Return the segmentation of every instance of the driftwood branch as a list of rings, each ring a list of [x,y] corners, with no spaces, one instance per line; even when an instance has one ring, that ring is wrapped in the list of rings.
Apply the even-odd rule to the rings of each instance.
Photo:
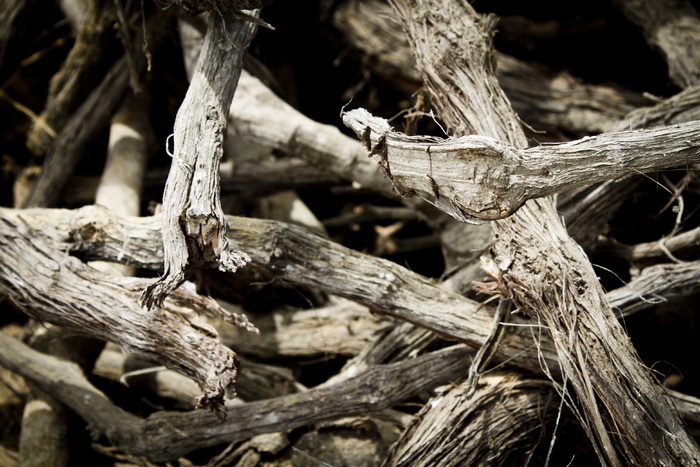
[[[226,119],[242,68],[243,58],[256,29],[255,25],[237,17],[232,13],[222,15],[212,14],[207,17],[207,30],[203,47],[185,99],[180,108],[175,122],[173,160],[164,193],[163,240],[165,247],[165,272],[159,280],[145,289],[142,295],[142,303],[149,308],[161,305],[166,296],[183,282],[188,269],[202,265],[215,263],[220,270],[234,271],[248,262],[247,254],[234,250],[229,250],[224,216],[220,200],[219,173],[220,160],[223,154],[223,140],[226,133]]]
[[[228,407],[229,417],[222,423],[200,411],[183,413],[159,412],[143,419],[128,413],[111,403],[106,396],[90,384],[76,365],[36,351],[5,334],[0,334],[0,362],[51,394],[81,416],[96,430],[106,435],[112,444],[127,453],[145,457],[157,462],[171,461],[196,449],[249,438],[254,435],[286,430],[332,420],[353,414],[380,411],[421,392],[449,382],[464,367],[471,350],[461,346],[454,346],[402,362],[374,367],[346,381],[333,385],[277,398]]]
[[[436,283],[393,262],[354,251],[301,227],[274,221],[228,216],[228,237],[250,255],[251,264],[291,283],[308,286],[343,297],[368,307],[372,311],[416,324],[448,339],[463,342],[475,347],[482,346],[491,330],[491,310],[476,302],[440,287]],[[37,209],[21,211],[22,219],[36,231],[55,240],[70,239],[65,247],[87,260],[108,260],[160,271],[163,266],[163,248],[159,218],[120,218],[99,207],[89,206],[74,211]],[[557,368],[557,359],[548,340],[536,343],[528,328],[505,335],[494,357],[494,361],[508,361],[529,371],[542,373],[542,358],[550,368]],[[16,217],[20,211],[0,209],[3,216]]]
[[[583,135],[591,133],[610,131],[614,124],[637,106],[648,104],[647,100],[634,92],[616,87],[588,84],[564,72],[555,72],[528,63],[496,51],[495,56],[497,79],[520,118],[533,127],[557,134],[563,132]],[[333,21],[335,26],[342,31],[346,40],[366,55],[368,64],[376,73],[385,76],[412,93],[420,86],[422,79],[414,57],[399,24],[392,16],[390,5],[380,0],[354,0],[343,2],[334,13]]]
[[[698,83],[700,76],[697,66],[700,60],[700,16],[691,2],[684,0],[674,0],[670,2],[655,0],[616,0],[612,3],[625,15],[628,20],[640,28],[649,44],[660,51],[666,60],[669,68],[669,76],[674,83],[683,88]]]
[[[396,190],[403,196],[420,195],[431,199],[433,203],[458,219],[467,222],[501,219],[510,215],[527,200],[551,195],[577,187],[607,180],[613,180],[640,173],[687,166],[700,161],[700,121],[654,129],[604,134],[567,143],[539,146],[528,149],[520,149],[486,136],[465,136],[443,140],[418,136],[407,136],[393,131],[387,121],[373,116],[363,109],[356,109],[343,114],[343,120],[362,140]]]
[[[239,218],[228,216],[230,239],[250,253],[252,266],[262,269],[291,283],[316,287],[325,292],[342,296],[366,306],[374,311],[411,322],[435,331],[452,340],[461,340],[474,346],[481,346],[490,331],[490,312],[475,302],[445,290],[434,283],[394,263],[351,250],[300,227],[274,221]],[[39,209],[21,211],[2,209],[0,213],[14,219],[19,215],[32,230],[55,241],[69,241],[62,246],[85,259],[115,261],[144,269],[161,270],[163,266],[163,253],[159,219],[120,217],[98,207],[91,206],[72,211]],[[538,357],[532,335],[528,332],[507,333],[499,349],[498,360],[517,358],[510,363],[540,373],[540,357],[550,369],[556,368],[557,360],[551,343],[546,336],[536,336],[541,353]],[[653,290],[644,289],[646,280],[643,273],[624,288],[607,293],[608,300],[616,306],[626,309],[640,309],[658,294],[669,300],[682,296],[675,292],[695,290],[694,282],[685,282],[682,288],[674,287],[672,282],[657,284]],[[261,356],[269,354],[263,341],[250,343],[245,339],[239,343],[248,352]],[[415,293],[423,297],[411,307],[402,311],[398,306],[404,301],[410,301]],[[307,252],[329,251],[328,255],[307,261]],[[294,351],[292,342],[281,346],[277,353],[290,346],[281,356],[289,357]],[[395,290],[395,296],[386,295],[386,290]],[[395,287],[397,281],[404,283],[406,287]],[[691,280],[692,272],[684,280]],[[692,268],[692,262],[684,268]],[[231,346],[237,341],[231,338]]]
[[[494,252],[502,284],[519,309],[547,327],[556,347],[563,373],[562,397],[566,397],[594,446],[601,461],[610,464],[663,462],[669,464],[691,464],[700,462],[700,452],[671,407],[664,401],[661,389],[640,362],[626,335],[606,302],[592,267],[580,248],[568,237],[550,197],[530,201],[511,217],[493,224],[495,237]],[[426,87],[441,116],[457,134],[479,133],[518,148],[526,147],[526,140],[517,120],[494,77],[490,41],[493,25],[492,18],[478,16],[468,3],[445,0],[423,1],[410,5],[394,0],[392,4],[406,32],[423,75]],[[575,397],[567,395],[569,383]]]
[[[149,313],[137,304],[138,287],[143,287],[146,280],[106,276],[62,252],[55,243],[51,244],[22,222],[21,215],[13,220],[3,215],[0,221],[0,247],[6,260],[0,264],[0,290],[18,307],[31,316],[101,339],[117,342],[129,351],[147,359],[156,361],[195,380],[203,392],[198,405],[213,409],[220,418],[224,416],[223,396],[232,397],[235,393],[234,384],[237,372],[237,359],[235,354],[219,342],[213,329],[200,323],[190,310],[195,309],[253,329],[246,319],[229,313],[214,302],[183,289],[161,309]]]

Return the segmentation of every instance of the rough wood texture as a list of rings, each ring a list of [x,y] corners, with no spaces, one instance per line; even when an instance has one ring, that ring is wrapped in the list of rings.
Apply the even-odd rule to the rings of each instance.
[[[463,396],[469,389],[461,386],[455,390],[442,389],[418,415],[414,424],[409,427],[398,443],[393,446],[391,454],[384,461],[383,466],[412,466],[519,465],[527,465],[532,449],[542,438],[545,426],[555,418],[558,404],[552,385],[540,380],[530,380],[511,375],[497,374],[482,377],[479,388],[472,398]],[[449,432],[436,437],[435,428],[448,425]]]
[[[465,365],[465,360],[472,351],[460,345],[433,352],[407,361],[377,366],[341,383],[272,399],[228,407],[229,417],[222,423],[202,411],[182,413],[160,411],[144,419],[128,413],[111,403],[106,396],[88,382],[76,365],[36,351],[4,333],[0,333],[0,362],[45,390],[83,417],[93,428],[107,437],[113,445],[127,453],[146,457],[155,462],[171,461],[195,449],[246,439],[258,434],[289,430],[298,427],[325,422],[354,414],[380,411],[429,389],[449,382]]]
[[[42,123],[33,125],[27,137],[27,147],[36,154],[45,155],[56,142],[54,137],[45,130],[45,125],[54,130],[56,134],[60,134],[65,126],[70,123],[73,113],[79,109],[94,87],[99,84],[109,66],[110,48],[114,49],[116,39],[113,27],[116,21],[113,2],[108,0],[91,0],[88,4],[83,22],[79,26],[79,31],[75,43],[61,69],[52,79],[45,108],[39,117]]]
[[[234,384],[237,372],[237,361],[234,353],[219,343],[213,330],[204,325],[185,307],[193,307],[201,312],[213,314],[254,330],[245,318],[227,312],[210,299],[206,299],[183,289],[164,308],[149,312],[138,306],[136,289],[143,286],[145,280],[105,276],[63,253],[22,223],[21,216],[12,219],[3,215],[0,224],[0,247],[6,260],[0,264],[0,289],[19,308],[35,318],[61,325],[97,338],[118,342],[131,352],[148,359],[156,361],[197,381],[202,391],[198,405],[213,409],[220,418],[224,416],[223,402],[225,394],[230,397],[235,393]]]
[[[121,101],[128,86],[129,76],[126,59],[122,57],[112,67],[99,86],[92,91],[88,97],[66,123],[53,142],[42,166],[42,170],[29,195],[24,201],[23,207],[40,207],[55,206],[70,177],[87,149],[99,131],[107,125],[112,115]]]
[[[587,84],[564,72],[556,72],[532,65],[504,54],[495,52],[496,77],[520,118],[534,128],[558,134],[562,132],[582,135],[609,131],[616,122],[636,107],[647,104],[648,100],[633,92],[616,87]],[[355,0],[344,2],[334,13],[333,22],[344,34],[347,41],[368,56],[368,65],[372,70],[390,78],[395,83],[406,86],[409,92],[415,92],[422,80],[414,57],[398,23],[392,18],[390,7],[386,2],[375,0]]]
[[[564,384],[559,387],[562,397],[566,398],[588,435],[601,461],[611,465],[660,463],[686,465],[700,462],[700,452],[673,410],[664,400],[662,390],[639,360],[624,331],[617,322],[605,299],[592,267],[580,248],[567,235],[551,199],[544,198],[530,201],[511,217],[493,224],[496,241],[494,246],[495,260],[500,272],[499,280],[518,308],[546,327],[554,340],[562,367]],[[492,18],[479,16],[466,2],[425,0],[411,5],[396,1],[392,3],[411,43],[427,88],[440,115],[456,134],[479,133],[522,149],[527,145],[517,120],[494,77],[490,42],[493,24]]]
[[[246,254],[229,248],[226,236],[226,224],[220,201],[219,166],[223,151],[223,140],[226,133],[226,119],[242,68],[243,58],[256,28],[253,24],[235,17],[231,12],[223,15],[210,14],[207,19],[207,31],[201,54],[189,88],[175,121],[173,161],[163,197],[163,240],[165,247],[165,268],[163,277],[145,289],[142,295],[142,303],[147,307],[161,306],[165,297],[183,282],[188,269],[207,264],[216,264],[221,271],[233,271],[249,262]]]
[[[700,72],[697,67],[700,62],[700,16],[693,5],[687,0],[662,1],[658,0],[616,0],[612,3],[633,23],[641,29],[648,42],[662,53],[669,67],[669,76],[674,83],[683,88],[697,83],[700,78]]]
[[[334,126],[321,124],[305,116],[277,96],[258,79],[243,71],[230,111],[229,137],[253,141],[279,151],[301,158],[318,169],[330,172],[346,179],[355,181],[365,188],[385,193],[391,193],[391,186],[387,181],[366,158],[366,152],[356,140],[342,133]]]
[[[391,184],[381,173],[373,162],[366,157],[366,151],[358,141],[340,132],[336,127],[318,123],[300,113],[277,96],[259,80],[244,72],[232,104],[229,130],[231,138],[251,141],[302,159],[312,166],[351,181],[365,189],[373,190],[385,196],[395,197]],[[406,201],[440,236],[445,261],[449,269],[479,257],[474,252],[484,249],[491,239],[486,229],[460,223],[419,199]]]
[[[262,268],[280,278],[295,284],[311,286],[367,306],[370,310],[419,325],[451,340],[461,341],[476,347],[482,346],[490,332],[490,310],[472,300],[440,287],[436,283],[393,262],[354,251],[298,226],[273,221],[228,216],[230,238],[250,255],[252,266]],[[69,239],[66,247],[86,259],[115,261],[159,271],[163,266],[163,251],[158,218],[120,218],[98,207],[88,206],[75,211],[38,209],[21,211],[22,218],[37,231],[55,240]],[[512,361],[515,365],[536,373],[541,373],[541,358],[556,368],[558,361],[548,340],[539,341],[540,337],[524,327],[506,335],[494,359],[498,361]],[[11,216],[19,215],[19,211],[0,209],[0,213]]]
[[[528,149],[520,149],[486,136],[465,136],[443,140],[418,136],[407,136],[393,131],[387,121],[373,116],[363,109],[356,109],[343,114],[343,120],[362,140],[398,193],[404,196],[419,194],[428,198],[437,206],[462,221],[496,220],[509,216],[527,200],[551,195],[579,186],[607,180],[614,180],[635,174],[685,166],[700,161],[700,154],[696,148],[700,140],[700,122],[696,121],[683,124],[629,132],[610,133],[566,143],[538,146]]]

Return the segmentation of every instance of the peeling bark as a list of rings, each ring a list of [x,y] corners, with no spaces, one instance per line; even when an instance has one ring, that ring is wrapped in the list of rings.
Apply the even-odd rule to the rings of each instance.
[[[208,16],[204,45],[187,94],[175,120],[173,161],[164,194],[163,239],[165,247],[165,271],[162,277],[143,291],[142,302],[148,308],[161,306],[166,296],[184,282],[187,270],[203,265],[216,264],[221,271],[235,271],[250,261],[246,254],[229,248],[226,236],[226,224],[220,201],[219,168],[226,128],[226,119],[242,68],[243,57],[256,29],[255,25],[235,17],[231,12],[222,16],[214,14]]]
[[[493,249],[500,274],[499,281],[519,309],[547,328],[554,341],[562,368],[564,385],[559,388],[587,433],[601,461],[611,465],[658,463],[688,465],[700,462],[698,446],[685,430],[674,409],[665,402],[662,390],[639,360],[624,331],[615,319],[589,262],[581,249],[568,237],[550,197],[527,201],[512,217],[493,223],[496,242]],[[410,5],[394,0],[392,4],[413,48],[427,88],[440,115],[456,134],[478,133],[519,148],[527,147],[526,141],[507,100],[496,83],[491,55],[492,18],[479,16],[467,3],[446,0],[422,1]],[[569,383],[575,396],[569,393]]]
[[[0,248],[5,259],[0,265],[0,290],[19,308],[36,319],[51,322],[96,338],[117,342],[129,351],[144,358],[156,361],[195,380],[203,391],[198,405],[210,408],[220,417],[224,417],[223,396],[232,397],[235,393],[234,384],[238,365],[236,355],[216,339],[216,334],[210,327],[202,325],[192,313],[192,309],[212,314],[255,331],[245,318],[227,312],[210,300],[182,289],[163,308],[149,313],[137,304],[137,289],[144,286],[144,279],[105,276],[59,250],[22,223],[20,216],[16,222],[3,215],[0,221]]]
[[[700,161],[700,125],[699,121],[647,130],[603,134],[571,142],[520,149],[486,136],[465,136],[443,140],[419,136],[407,136],[393,131],[387,121],[373,116],[363,109],[356,109],[343,114],[343,120],[361,139],[397,192],[406,198],[419,194],[459,220],[466,222],[501,219],[511,215],[527,200],[548,196],[573,188],[607,180],[614,180],[641,173],[686,166]]]

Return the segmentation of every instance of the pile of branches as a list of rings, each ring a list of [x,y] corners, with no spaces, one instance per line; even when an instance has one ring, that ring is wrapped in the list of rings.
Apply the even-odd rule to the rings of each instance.
[[[700,17],[692,3],[612,0],[591,15],[584,5],[558,9],[544,3],[525,13],[513,1],[486,5],[457,0],[315,2],[303,7],[267,1],[67,1],[48,7],[36,0],[4,0],[0,23],[0,72],[4,150],[0,242],[0,293],[4,300],[0,334],[0,409],[5,423],[0,444],[1,465],[66,465],[78,458],[94,465],[267,465],[289,462],[295,465],[699,465],[700,387],[695,369],[694,295],[700,284],[695,166],[700,160]],[[595,61],[573,55],[563,64],[554,44],[569,47],[621,30],[637,39],[621,45],[638,47],[645,65],[625,76],[626,58],[596,50]],[[680,323],[671,339],[661,340],[668,323]]]

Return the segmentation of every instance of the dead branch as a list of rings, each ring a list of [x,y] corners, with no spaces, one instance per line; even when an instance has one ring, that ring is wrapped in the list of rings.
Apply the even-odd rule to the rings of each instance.
[[[700,73],[697,68],[700,60],[700,17],[692,4],[685,0],[675,0],[671,2],[652,0],[616,0],[612,2],[627,18],[631,22],[641,29],[649,44],[660,51],[666,60],[669,67],[669,76],[674,83],[684,88],[697,83],[700,78]]]
[[[700,121],[646,130],[602,134],[567,143],[539,146],[528,149],[520,149],[486,136],[465,136],[442,140],[437,138],[405,135],[393,131],[387,121],[373,116],[363,109],[356,109],[343,114],[343,120],[362,140],[398,193],[406,197],[418,195],[431,199],[434,204],[465,223],[501,219],[512,214],[527,200],[544,197],[577,187],[607,180],[614,180],[641,173],[685,166],[700,161]]]
[[[149,308],[161,306],[165,297],[183,282],[187,269],[213,263],[221,270],[234,271],[249,261],[245,254],[235,250],[229,250],[224,215],[221,207],[219,181],[219,166],[223,151],[223,141],[226,130],[226,119],[242,68],[243,57],[256,30],[256,26],[242,19],[237,19],[232,12],[223,15],[212,14],[207,17],[207,31],[202,51],[187,94],[178,112],[175,123],[173,160],[164,193],[163,239],[165,254],[164,275],[155,283],[146,288],[142,295],[142,303]]]
[[[387,181],[366,158],[366,152],[357,141],[341,133],[338,128],[313,121],[296,110],[277,96],[259,80],[243,71],[230,111],[229,137],[253,141],[284,153],[301,158],[313,166],[349,180],[355,181],[365,188],[383,193],[392,193],[391,186]]]
[[[551,384],[540,380],[530,380],[507,374],[496,374],[481,378],[480,386],[471,399],[464,394],[470,390],[465,382],[449,389],[443,388],[438,394],[417,416],[415,423],[409,427],[384,461],[383,466],[452,466],[475,465],[525,465],[535,446],[542,441],[545,428],[555,417],[558,404]]]
[[[55,206],[61,193],[77,165],[97,133],[108,124],[109,120],[119,104],[128,86],[129,76],[126,59],[123,57],[113,65],[104,79],[93,91],[66,123],[51,145],[43,164],[42,170],[29,195],[24,201],[23,207],[38,207]]]
[[[475,347],[481,346],[489,334],[492,312],[478,303],[440,287],[436,283],[393,262],[357,252],[300,227],[273,221],[228,216],[229,237],[250,255],[252,266],[259,267],[288,282],[308,286],[343,297],[368,307],[371,311],[380,313],[424,327],[448,339],[464,342]],[[93,205],[72,211],[39,209],[17,211],[0,207],[0,214],[13,218],[21,214],[22,219],[36,231],[52,239],[66,242],[63,246],[87,260],[109,260],[159,271],[163,266],[163,252],[159,218],[121,218]],[[550,368],[557,368],[555,352],[548,340],[535,343],[529,328],[506,334],[494,360],[508,361],[531,372],[541,373],[542,358]],[[541,339],[535,332],[534,339]]]
[[[86,420],[92,427],[105,435],[114,446],[126,453],[146,457],[155,462],[168,462],[196,449],[249,438],[257,434],[282,431],[332,420],[355,414],[379,411],[426,390],[447,383],[464,369],[465,361],[472,351],[460,345],[437,351],[407,361],[375,367],[339,384],[272,399],[228,407],[229,417],[222,423],[200,411],[182,413],[159,411],[144,419],[132,415],[117,407],[87,381],[76,365],[36,351],[0,332],[0,362],[51,394]]]
[[[557,133],[564,131],[581,135],[610,131],[613,125],[626,114],[638,106],[647,104],[648,100],[631,91],[616,87],[588,84],[563,72],[556,72],[535,66],[502,53],[495,52],[496,77],[520,118],[535,128]],[[333,20],[337,28],[342,31],[347,41],[368,56],[368,65],[375,71],[392,79],[397,85],[407,87],[408,92],[415,92],[422,81],[419,68],[399,24],[393,19],[389,5],[379,0],[345,1],[335,12]]]
[[[655,265],[643,269],[639,275],[625,285],[608,293],[607,298],[611,306],[619,316],[624,317],[664,302],[669,302],[682,297],[686,297],[700,290],[700,261],[687,262]]]
[[[576,396],[570,400],[570,405],[587,433],[601,461],[613,465],[622,465],[624,461],[637,463],[664,462],[670,464],[691,464],[700,462],[700,452],[671,407],[664,401],[661,389],[642,364],[606,302],[592,267],[580,248],[567,235],[550,198],[530,200],[513,217],[493,223],[496,240],[494,252],[504,286],[518,307],[548,328],[557,349],[565,381],[569,381]],[[392,1],[422,71],[426,87],[441,116],[457,134],[482,134],[520,149],[526,147],[526,140],[508,103],[495,80],[491,58],[492,18],[479,16],[466,2],[426,1],[409,6],[403,2]]]
[[[143,287],[146,280],[105,276],[63,253],[22,223],[3,216],[0,222],[0,245],[5,259],[0,266],[0,286],[2,293],[26,313],[40,320],[51,322],[96,338],[117,342],[131,352],[148,359],[159,362],[194,379],[200,386],[203,393],[198,404],[204,407],[210,407],[223,417],[223,396],[235,394],[234,384],[237,372],[237,361],[234,353],[219,343],[213,330],[201,324],[186,307],[214,314],[253,329],[250,325],[219,307],[213,301],[183,290],[163,309],[149,312],[141,308],[136,301],[137,287]]]
[[[358,354],[372,339],[375,334],[390,325],[391,321],[368,313],[367,308],[349,301],[335,298],[328,306],[314,308],[309,310],[281,309],[256,317],[255,323],[260,332],[260,336],[244,332],[237,326],[217,327],[222,342],[235,348],[240,353],[262,360],[291,359],[312,359],[331,356],[342,356],[349,357]],[[224,304],[225,308],[232,309],[232,305]]]

